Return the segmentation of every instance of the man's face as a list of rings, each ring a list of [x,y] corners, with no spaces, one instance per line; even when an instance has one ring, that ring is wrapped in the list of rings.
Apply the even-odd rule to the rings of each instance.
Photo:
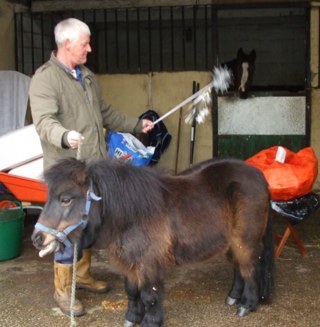
[[[87,60],[87,54],[91,52],[92,50],[90,44],[90,36],[86,34],[80,34],[79,39],[73,42],[67,41],[66,46],[66,47],[68,51],[69,59],[74,66],[82,64],[85,64]]]

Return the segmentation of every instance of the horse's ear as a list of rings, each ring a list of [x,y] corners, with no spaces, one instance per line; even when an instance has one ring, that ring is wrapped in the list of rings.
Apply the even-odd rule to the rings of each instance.
[[[241,48],[239,48],[237,54],[237,58],[242,58],[244,54],[243,49]]]
[[[249,55],[252,62],[254,62],[256,58],[256,51],[253,49],[250,53],[250,55]]]

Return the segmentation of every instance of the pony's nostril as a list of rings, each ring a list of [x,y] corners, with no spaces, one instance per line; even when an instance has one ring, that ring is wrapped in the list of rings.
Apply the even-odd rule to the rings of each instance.
[[[41,233],[33,233],[31,239],[32,241],[35,246],[37,245],[40,246],[43,242],[43,237]]]

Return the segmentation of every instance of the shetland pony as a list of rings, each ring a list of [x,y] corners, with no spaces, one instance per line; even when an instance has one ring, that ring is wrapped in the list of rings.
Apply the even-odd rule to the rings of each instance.
[[[269,301],[272,294],[274,254],[272,229],[269,216],[270,206],[268,186],[262,173],[257,169],[239,160],[209,160],[198,164],[178,175],[172,176],[150,167],[136,167],[115,160],[105,159],[92,162],[88,164],[69,157],[58,162],[44,173],[48,188],[48,200],[35,227],[32,237],[34,246],[45,254],[60,250],[74,242],[79,242],[84,233],[87,238],[95,239],[108,250],[110,263],[125,277],[125,288],[128,298],[128,304],[124,326],[129,327],[139,324],[144,327],[159,327],[164,325],[163,303],[164,295],[164,275],[167,267],[205,260],[225,254],[235,270],[231,288],[225,300],[228,305],[238,305],[237,312],[238,316],[244,316],[257,309],[259,301]]]
[[[226,67],[231,71],[233,76],[231,89],[235,91],[241,99],[245,99],[249,96],[249,91],[251,87],[255,70],[256,51],[254,49],[248,54],[245,53],[242,48],[239,48],[236,58],[230,61],[226,62],[221,65],[222,67]]]

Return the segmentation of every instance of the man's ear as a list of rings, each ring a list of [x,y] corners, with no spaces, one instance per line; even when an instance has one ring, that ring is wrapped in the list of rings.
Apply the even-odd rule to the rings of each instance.
[[[64,42],[64,48],[69,51],[71,46],[71,43],[69,39],[66,39]]]

